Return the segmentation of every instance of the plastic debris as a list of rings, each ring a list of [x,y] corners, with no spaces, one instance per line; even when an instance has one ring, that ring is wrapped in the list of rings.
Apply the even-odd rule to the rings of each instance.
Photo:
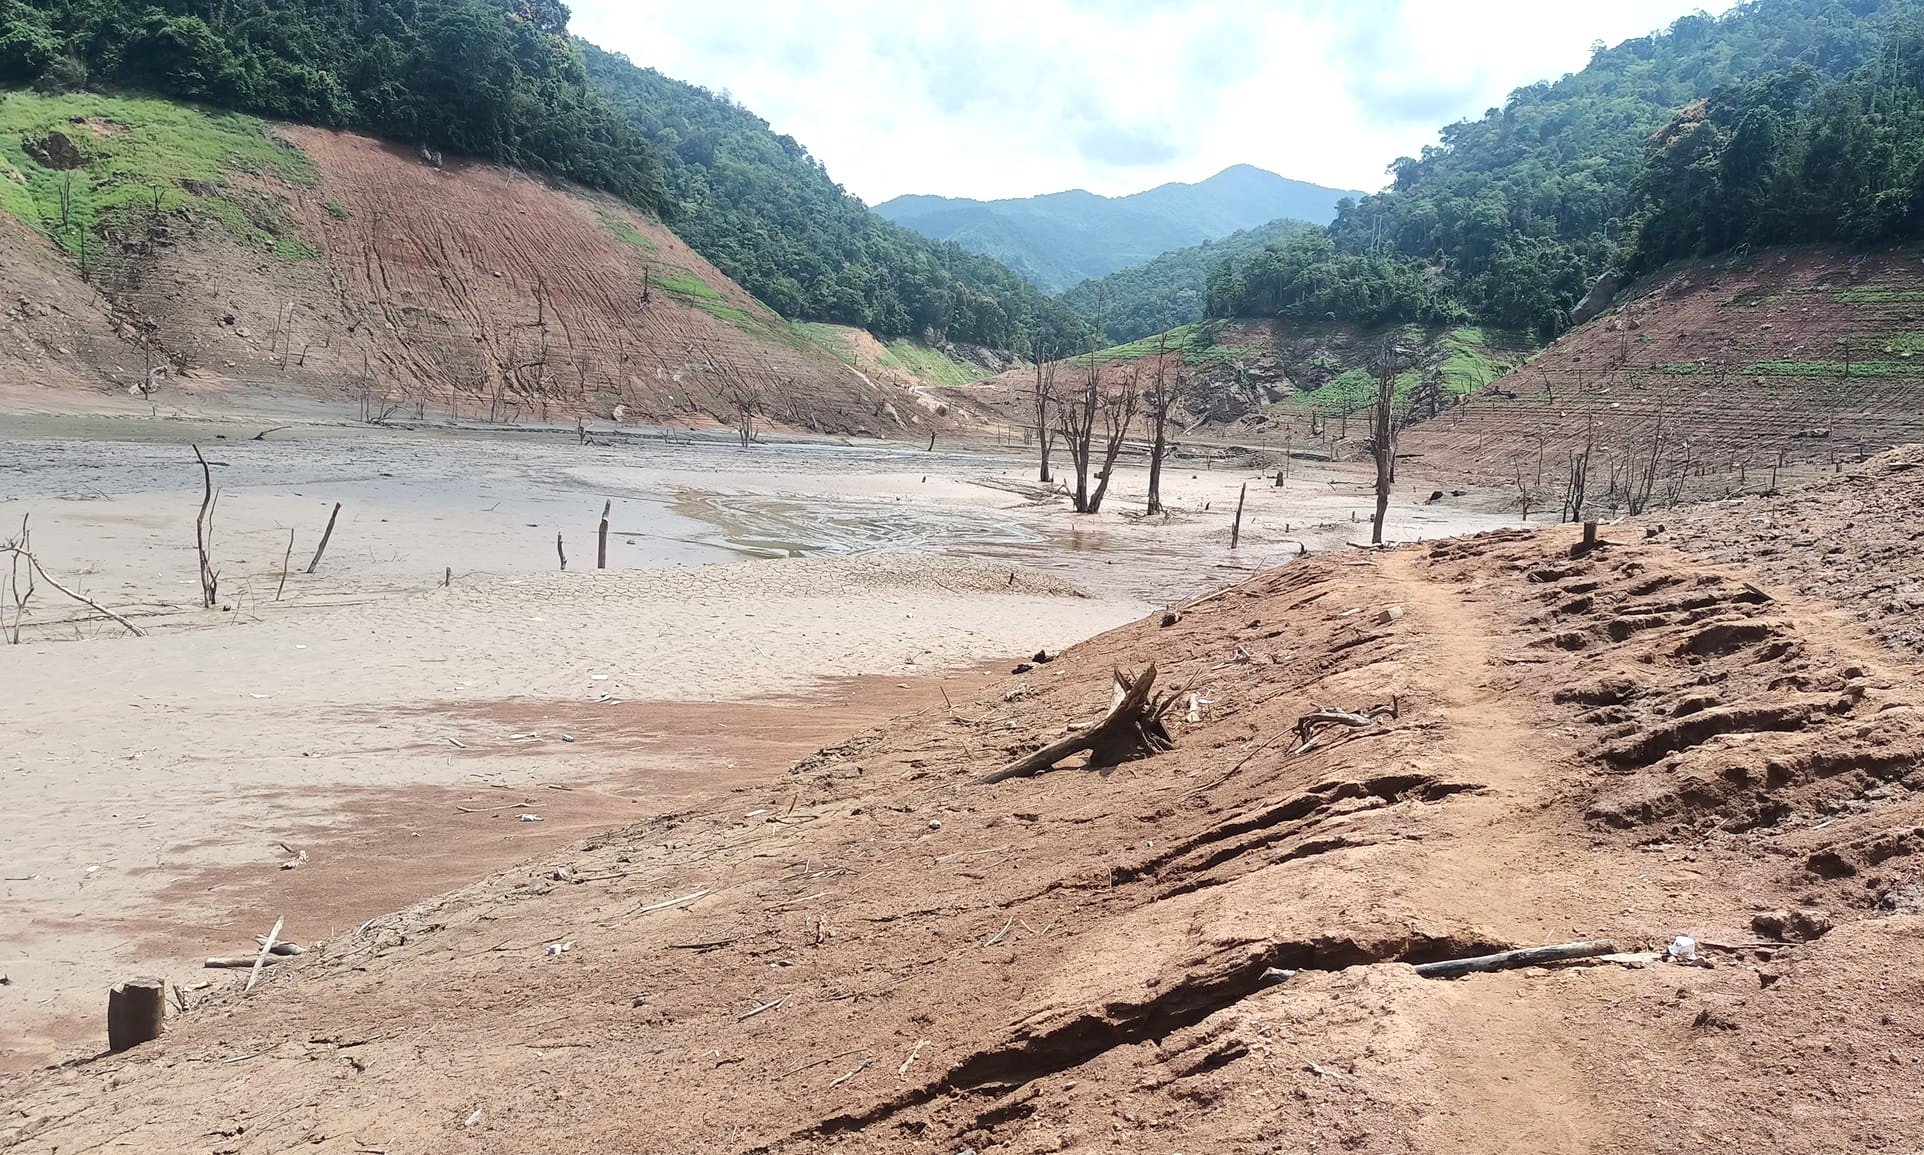
[[[525,822],[538,822],[543,820],[538,814],[524,812],[517,815],[518,820]]]
[[[554,942],[547,944],[544,954],[548,957],[558,957],[572,950],[573,946],[572,940],[564,942]]]
[[[1672,962],[1694,963],[1698,961],[1697,950],[1697,945],[1694,939],[1686,935],[1677,935],[1670,944],[1667,950],[1667,956]]]

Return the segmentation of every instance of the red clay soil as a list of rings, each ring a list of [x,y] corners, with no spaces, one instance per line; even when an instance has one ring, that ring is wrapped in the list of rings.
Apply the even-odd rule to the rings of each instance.
[[[655,423],[732,423],[738,395],[753,394],[763,422],[836,432],[900,432],[931,417],[908,390],[871,384],[790,328],[661,225],[613,198],[490,164],[452,160],[437,168],[407,149],[356,135],[283,125],[275,131],[307,153],[319,176],[313,187],[249,177],[292,223],[292,237],[319,250],[314,259],[282,257],[237,245],[214,220],[180,221],[154,250],[122,253],[106,263],[101,286],[184,368],[169,388],[192,395],[308,396],[357,406],[364,392],[374,416],[521,420],[584,417]],[[126,334],[95,323],[71,346],[95,380],[125,386]],[[62,266],[62,285],[32,294],[33,302],[83,288],[74,269]],[[0,376],[16,368],[0,349]]]
[[[139,333],[124,317],[117,316],[99,294],[75,275],[72,264],[10,215],[0,211],[0,265],[7,273],[0,295],[0,387],[9,397],[41,402],[52,391],[67,391],[113,378],[135,383],[143,378],[145,366],[133,342]],[[107,358],[105,367],[94,359],[103,350]]]
[[[1816,248],[1778,251],[1675,271],[1639,284],[1627,302],[1561,338],[1534,360],[1442,416],[1408,430],[1400,447],[1433,463],[1494,481],[1510,478],[1519,455],[1531,463],[1542,443],[1551,462],[1560,464],[1594,434],[1597,491],[1610,461],[1630,458],[1662,421],[1667,443],[1661,457],[1666,474],[1684,459],[1717,474],[1733,474],[1746,462],[1751,477],[1776,460],[1829,464],[1924,438],[1924,266],[1914,248],[1863,253]]]
[[[1621,542],[1572,559],[1573,532],[1549,530],[1312,559],[1255,577],[1161,627],[1155,618],[1103,636],[952,709],[929,709],[800,762],[786,779],[595,839],[364,927],[176,1021],[160,1043],[1,1083],[0,1146],[19,1151],[632,1151],[636,1152],[1461,1151],[1900,1150],[1924,1130],[1924,973],[1924,723],[1914,665],[1872,642],[1845,615],[1740,566],[1710,566],[1657,540]],[[1072,769],[986,787],[975,779],[1106,707],[1110,669],[1149,664],[1200,694],[1200,721],[1176,725],[1176,751],[1100,774]],[[1658,947],[1690,933],[1708,967],[1638,957],[1431,981],[1409,964],[1525,945],[1608,938],[1625,952]],[[1314,708],[1393,702],[1398,716],[1299,751],[1291,727]]]

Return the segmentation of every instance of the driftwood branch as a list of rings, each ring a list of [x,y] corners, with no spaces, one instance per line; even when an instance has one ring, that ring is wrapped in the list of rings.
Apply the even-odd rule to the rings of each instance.
[[[1300,754],[1309,750],[1323,732],[1333,727],[1340,727],[1359,730],[1373,727],[1381,717],[1400,718],[1400,698],[1393,696],[1389,703],[1374,705],[1359,713],[1332,707],[1323,706],[1299,718],[1294,728],[1299,744],[1295,753]]]
[[[314,573],[321,561],[328,544],[339,513],[341,508],[341,503],[336,502],[333,508],[316,551],[305,572],[310,575]]]
[[[33,553],[14,545],[0,545],[0,551],[25,559],[35,574],[58,592],[85,605],[122,626],[135,636],[144,636],[144,631],[122,616],[65,586],[52,577],[38,561]]]
[[[1174,748],[1173,742],[1161,718],[1186,690],[1179,690],[1154,699],[1151,693],[1158,672],[1153,663],[1133,679],[1118,670],[1114,672],[1115,697],[1108,713],[1095,725],[1073,733],[978,779],[985,784],[1040,774],[1073,755],[1088,750],[1091,766],[1112,766]]]
[[[242,993],[251,992],[258,979],[262,968],[273,951],[284,924],[284,916],[278,917],[275,924],[262,941],[261,948]]]
[[[1585,941],[1573,943],[1517,949],[1480,956],[1421,964],[1414,969],[1419,976],[1430,978],[1450,978],[1469,974],[1517,968],[1551,962],[1593,957],[1616,953],[1616,947],[1608,941]]]

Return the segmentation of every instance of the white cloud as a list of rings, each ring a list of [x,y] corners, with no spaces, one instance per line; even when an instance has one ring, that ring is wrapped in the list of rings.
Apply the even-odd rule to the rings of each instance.
[[[1336,187],[1380,188],[1387,163],[1433,142],[1440,126],[1498,105],[1512,88],[1582,68],[1594,40],[1613,42],[1648,33],[1699,7],[1720,12],[1733,0],[1623,0],[1604,6],[1537,0],[1304,0],[1259,5],[1220,0],[993,0],[915,5],[864,0],[742,0],[706,5],[677,0],[578,0],[573,28],[579,35],[679,79],[725,91],[809,148],[845,186],[871,203],[912,192],[992,198],[1080,188],[1115,196],[1171,180],[1196,180],[1239,162]]]

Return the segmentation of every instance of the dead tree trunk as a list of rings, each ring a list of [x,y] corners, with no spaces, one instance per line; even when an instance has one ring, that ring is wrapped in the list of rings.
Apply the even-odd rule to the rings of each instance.
[[[1376,502],[1372,525],[1372,545],[1381,545],[1394,476],[1394,395],[1396,376],[1393,368],[1387,366],[1381,371],[1377,396],[1373,409],[1373,425],[1371,448],[1376,468]]]
[[[218,599],[218,572],[212,568],[210,558],[212,525],[210,519],[215,499],[210,467],[196,445],[192,449],[203,472],[204,491],[203,502],[196,520],[196,540],[199,568],[199,575],[204,608],[214,608]]]
[[[1039,348],[1036,352],[1035,379],[1032,395],[1032,401],[1035,415],[1040,458],[1039,480],[1046,484],[1052,482],[1050,454],[1054,433],[1050,418],[1050,409],[1054,391],[1055,362],[1044,364],[1045,355]]]
[[[1166,368],[1166,335],[1158,338],[1154,381],[1147,399],[1153,434],[1149,467],[1148,488],[1145,513],[1152,515],[1161,512],[1163,508],[1160,492],[1162,465],[1170,451],[1167,441],[1167,427],[1172,407],[1182,383],[1180,369],[1172,388]]]
[[[1247,482],[1242,485],[1239,495],[1239,499],[1232,528],[1232,538],[1230,548],[1233,550],[1239,547],[1240,529],[1247,492]]]
[[[1171,749],[1174,743],[1162,721],[1163,714],[1186,692],[1180,689],[1157,699],[1150,696],[1158,672],[1153,663],[1133,679],[1118,670],[1113,673],[1116,694],[1111,709],[1098,724],[1067,736],[978,779],[986,784],[1035,775],[1053,768],[1059,762],[1079,752],[1090,751],[1089,767],[1109,767]]]
[[[107,1012],[108,1045],[111,1051],[119,1052],[159,1038],[164,1027],[166,983],[160,978],[142,977],[128,980],[110,989]]]
[[[609,517],[611,510],[611,500],[604,502],[604,506],[598,527],[597,570],[603,570],[607,569],[607,547],[610,524]]]
[[[1105,447],[1103,464],[1098,476],[1097,486],[1088,501],[1086,512],[1093,514],[1099,512],[1111,480],[1116,462],[1136,411],[1139,398],[1136,375],[1133,371],[1125,387],[1115,393],[1101,396],[1100,401],[1104,419]]]
[[[333,508],[316,551],[305,572],[310,575],[315,573],[327,547],[341,507],[341,503],[337,502]]]

